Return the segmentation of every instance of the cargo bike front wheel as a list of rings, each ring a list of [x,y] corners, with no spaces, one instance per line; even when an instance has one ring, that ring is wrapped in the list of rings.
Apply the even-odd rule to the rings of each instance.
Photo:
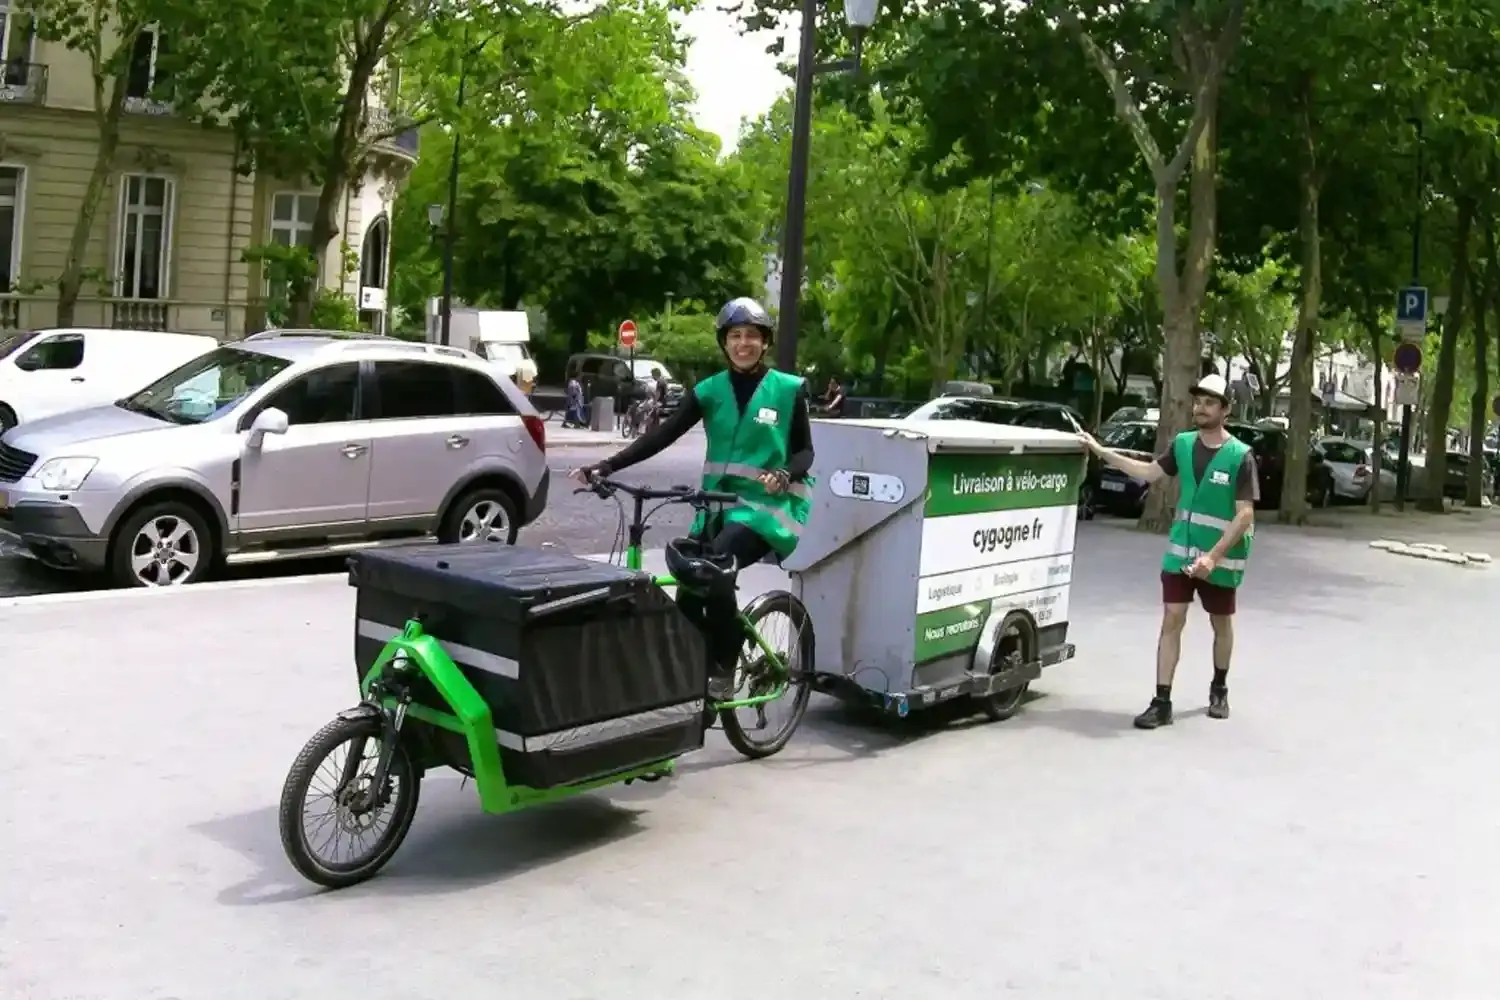
[[[325,726],[305,746],[293,764],[284,783],[279,810],[280,835],[286,855],[295,869],[311,882],[330,888],[348,887],[373,877],[393,856],[408,833],[417,808],[421,776],[400,740],[390,733],[380,710],[367,705],[347,711]],[[338,848],[348,846],[349,856],[337,857]],[[309,811],[318,806],[325,810],[320,814]]]

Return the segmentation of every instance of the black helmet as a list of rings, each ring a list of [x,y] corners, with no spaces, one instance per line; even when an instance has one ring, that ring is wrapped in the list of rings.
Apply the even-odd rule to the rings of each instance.
[[[767,310],[751,297],[740,297],[727,302],[719,313],[716,322],[716,333],[719,346],[724,347],[728,330],[735,326],[746,325],[756,327],[762,331],[768,345],[774,340],[775,329],[774,324]]]
[[[700,591],[707,590],[712,591],[734,586],[735,561],[733,556],[714,554],[709,545],[696,538],[685,537],[672,540],[666,546],[665,558],[667,571],[681,586]]]

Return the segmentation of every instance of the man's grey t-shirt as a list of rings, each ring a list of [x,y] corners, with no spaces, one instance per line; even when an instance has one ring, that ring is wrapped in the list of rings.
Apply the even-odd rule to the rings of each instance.
[[[1235,487],[1236,502],[1259,502],[1260,496],[1256,464],[1253,452],[1247,451],[1238,469]],[[1218,450],[1205,444],[1199,434],[1194,438],[1192,459],[1194,483],[1199,483]],[[1155,462],[1169,478],[1180,474],[1174,448],[1169,446],[1164,452],[1156,457]]]

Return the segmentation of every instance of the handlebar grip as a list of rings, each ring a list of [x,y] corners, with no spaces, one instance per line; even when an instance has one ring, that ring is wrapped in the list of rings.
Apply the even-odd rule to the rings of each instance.
[[[740,501],[739,496],[731,493],[711,491],[704,491],[700,494],[705,502],[715,503],[736,504]]]

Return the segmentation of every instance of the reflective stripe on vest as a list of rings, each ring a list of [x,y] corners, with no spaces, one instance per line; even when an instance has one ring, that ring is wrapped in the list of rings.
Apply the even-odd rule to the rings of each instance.
[[[1195,560],[1201,555],[1205,554],[1207,550],[1198,550],[1173,543],[1168,545],[1166,550],[1169,555],[1180,558],[1189,563]],[[1218,561],[1216,568],[1233,572],[1243,572],[1248,564],[1244,558],[1225,557]]]
[[[705,479],[728,476],[732,476],[744,479],[758,480],[767,471],[745,464],[729,462],[706,462],[703,467],[702,475]],[[789,495],[806,500],[811,500],[811,490],[805,483],[793,482],[785,492]]]

